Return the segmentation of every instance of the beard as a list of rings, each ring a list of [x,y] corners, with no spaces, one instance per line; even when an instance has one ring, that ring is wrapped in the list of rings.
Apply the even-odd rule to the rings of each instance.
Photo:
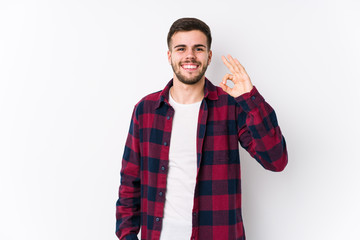
[[[206,71],[208,66],[208,62],[206,62],[206,65],[202,65],[201,63],[193,61],[189,62],[184,62],[187,63],[195,63],[200,66],[199,67],[200,72],[196,75],[188,77],[184,76],[181,72],[181,66],[183,63],[179,63],[179,65],[177,65],[172,61],[171,60],[171,65],[174,73],[178,80],[183,83],[189,85],[193,85],[199,82],[203,77]]]

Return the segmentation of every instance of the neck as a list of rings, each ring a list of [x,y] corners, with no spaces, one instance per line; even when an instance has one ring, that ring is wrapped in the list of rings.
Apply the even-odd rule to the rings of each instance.
[[[181,82],[174,77],[173,80],[173,85],[170,89],[170,93],[172,97],[177,103],[184,104],[190,104],[198,102],[202,100],[204,96],[204,91],[205,77],[202,78],[198,83],[191,85],[185,84]]]

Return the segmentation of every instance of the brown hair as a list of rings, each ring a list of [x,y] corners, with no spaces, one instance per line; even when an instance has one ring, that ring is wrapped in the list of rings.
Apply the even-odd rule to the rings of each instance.
[[[210,50],[212,41],[210,28],[207,24],[200,20],[195,18],[180,18],[173,23],[168,33],[167,40],[168,47],[170,50],[170,44],[172,36],[177,32],[183,31],[187,31],[198,30],[202,32],[206,35],[207,39],[208,50]]]

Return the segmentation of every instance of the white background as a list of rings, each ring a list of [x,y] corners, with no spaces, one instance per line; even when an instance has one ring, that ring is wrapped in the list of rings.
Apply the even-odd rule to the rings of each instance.
[[[241,152],[243,188],[243,215],[248,240],[356,240],[360,239],[359,217],[360,187],[359,127],[360,61],[360,4],[357,0],[327,1],[314,0],[208,1],[124,1],[96,0],[31,1],[1,0],[0,5],[0,230],[0,240],[26,239],[35,240],[86,240],[115,239],[115,205],[120,178],[119,173],[124,146],[133,107],[144,95],[162,89],[172,76],[172,71],[167,61],[166,35],[172,22],[181,17],[190,16],[202,19],[211,27],[213,36],[213,59],[206,76],[217,85],[227,71],[221,61],[221,56],[230,53],[239,59],[266,100],[274,107],[288,147],[289,163],[283,173],[273,173],[265,170],[244,151]]]

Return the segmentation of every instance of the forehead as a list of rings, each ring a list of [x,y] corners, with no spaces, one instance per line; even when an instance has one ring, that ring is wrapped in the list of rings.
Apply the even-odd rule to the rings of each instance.
[[[207,39],[206,35],[202,32],[198,30],[194,30],[190,31],[183,31],[177,32],[173,35],[171,39],[171,43],[172,47],[175,47],[177,45],[184,45],[191,46],[201,44],[205,46],[207,46]]]

